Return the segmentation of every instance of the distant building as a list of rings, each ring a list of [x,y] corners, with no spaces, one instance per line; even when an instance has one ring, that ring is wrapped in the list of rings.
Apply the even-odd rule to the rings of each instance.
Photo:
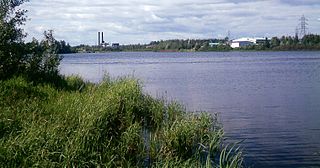
[[[255,38],[256,42],[255,40],[255,44],[264,44],[266,41],[266,39],[269,40],[271,39],[265,38]]]
[[[120,44],[118,43],[112,43],[112,48],[114,48],[118,49],[120,46]]]
[[[266,40],[266,38],[242,38],[233,40],[232,41],[230,46],[233,48],[245,47],[246,46],[255,45],[264,44]]]
[[[220,43],[209,43],[210,48],[211,47],[220,45]]]
[[[107,43],[103,41],[100,45],[100,46],[105,47],[105,48],[109,46],[109,43]]]

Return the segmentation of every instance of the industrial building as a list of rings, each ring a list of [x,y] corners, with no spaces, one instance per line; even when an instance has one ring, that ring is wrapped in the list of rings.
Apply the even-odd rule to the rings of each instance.
[[[231,45],[229,45],[233,48],[245,47],[246,46],[255,45],[264,44],[266,40],[266,39],[269,40],[268,38],[240,38],[238,39],[232,40]]]
[[[118,49],[120,46],[120,44],[118,43],[112,43],[111,47],[115,49]]]
[[[104,41],[104,32],[98,32],[98,41],[97,45],[103,47],[107,48],[118,49],[120,48],[120,44],[118,43],[108,43]]]
[[[98,46],[104,46],[105,47],[109,45],[109,44],[104,41],[104,32],[98,32]]]

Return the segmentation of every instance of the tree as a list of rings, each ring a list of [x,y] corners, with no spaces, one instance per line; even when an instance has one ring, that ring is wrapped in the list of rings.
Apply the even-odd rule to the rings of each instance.
[[[294,43],[295,45],[299,44],[299,38],[297,33],[296,32],[294,39]]]
[[[302,44],[306,46],[315,46],[320,44],[320,35],[308,34],[310,35],[305,35],[302,39]]]
[[[20,72],[24,70],[24,51],[23,38],[26,36],[20,26],[24,24],[26,20],[25,13],[28,11],[20,9],[16,9],[26,1],[24,0],[0,0],[0,79],[8,77],[12,75]]]
[[[61,54],[73,53],[73,52],[70,45],[63,40],[59,41],[55,41],[56,44],[58,48],[58,53]]]
[[[30,42],[25,44],[25,49],[26,59],[24,60],[25,64],[25,71],[21,74],[25,76],[26,76],[33,81],[44,82],[55,82],[54,79],[56,79],[60,78],[59,75],[59,71],[58,67],[62,58],[62,56],[57,54],[58,52],[58,46],[53,36],[53,32],[54,31],[50,30],[44,32],[44,38],[40,43],[38,40],[34,39]]]
[[[35,38],[32,42],[25,44],[23,40],[26,36],[23,31],[20,27],[25,23],[26,19],[25,13],[28,11],[17,8],[27,0],[0,0],[0,61],[0,80],[8,78],[15,75],[23,75],[29,77],[30,79],[34,79],[46,81],[53,81],[58,78],[59,78],[58,67],[62,57],[58,55],[58,49],[56,41],[53,36],[53,31],[44,32],[44,40],[42,40],[40,44]]]
[[[44,51],[42,54],[42,60],[41,65],[40,67],[43,73],[50,75],[58,75],[58,67],[62,58],[62,56],[58,55],[58,46],[56,45],[56,41],[54,37],[53,36],[53,31],[51,30],[44,32],[44,39],[41,43],[41,47],[45,50]]]
[[[280,46],[280,39],[279,41],[278,37],[272,37],[270,44],[271,42],[271,48],[274,48]]]
[[[287,45],[293,45],[294,43],[294,39],[290,36],[288,36],[287,39]]]
[[[197,51],[200,49],[201,46],[197,41],[194,47],[194,50]]]
[[[282,36],[280,40],[280,45],[282,46],[287,44],[287,38],[284,36]]]
[[[267,37],[266,36],[264,43],[264,47],[266,48],[270,48],[270,43]]]

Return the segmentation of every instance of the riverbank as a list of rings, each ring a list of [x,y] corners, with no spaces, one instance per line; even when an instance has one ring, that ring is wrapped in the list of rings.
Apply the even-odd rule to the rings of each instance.
[[[107,77],[99,84],[88,83],[77,77],[70,77],[66,78],[62,87],[57,88],[49,84],[37,84],[20,77],[16,77],[0,82],[1,118],[0,153],[0,164],[6,167],[30,167],[34,166],[47,167],[95,167],[99,166],[108,167],[197,167],[225,167],[229,166],[241,168],[242,160],[241,152],[223,146],[223,131],[221,125],[217,122],[216,117],[205,113],[197,114],[187,113],[183,107],[177,103],[153,98],[143,93],[141,86],[135,79],[127,78],[111,79]],[[229,155],[230,150],[234,155]]]
[[[314,34],[309,34],[299,39],[298,36],[293,37],[289,36],[275,37],[258,44],[252,43],[239,45],[239,48],[232,48],[231,45],[234,41],[227,39],[229,38],[223,39],[181,39],[169,40],[153,41],[148,44],[135,44],[123,45],[115,47],[109,46],[98,46],[80,45],[72,47],[71,51],[78,52],[106,52],[129,51],[127,52],[137,51],[141,52],[143,51],[166,52],[203,52],[218,51],[216,52],[225,51],[320,51],[320,35]]]
[[[205,49],[201,50],[189,49],[182,49],[162,50],[152,50],[148,49],[130,50],[124,50],[120,48],[121,49],[111,50],[103,50],[105,49],[97,50],[91,50],[72,52],[75,53],[100,53],[119,52],[188,52],[186,53],[191,52],[271,52],[290,51],[320,51],[320,47],[306,47],[300,46],[297,48],[296,48],[292,46],[282,46],[284,47],[279,47],[271,49],[270,48],[266,49],[257,48],[253,47],[248,47],[232,49],[233,48],[219,49]],[[69,53],[60,53],[63,54],[71,54]]]

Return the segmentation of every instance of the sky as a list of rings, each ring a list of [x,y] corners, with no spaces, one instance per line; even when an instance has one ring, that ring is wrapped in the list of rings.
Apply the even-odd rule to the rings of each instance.
[[[299,20],[303,14],[308,20],[308,32],[316,34],[320,34],[320,0],[31,0],[20,7],[28,10],[28,20],[24,28],[26,33],[28,33],[27,41],[33,38],[41,39],[45,30],[54,30],[54,35],[57,40],[64,40],[72,45],[86,44],[93,45],[97,44],[97,32],[104,32],[104,40],[109,43],[132,44],[143,44],[158,40],[177,39],[199,39],[222,38],[226,37],[229,31],[232,39],[242,37],[269,37],[287,35],[294,35],[296,27],[299,26]]]

